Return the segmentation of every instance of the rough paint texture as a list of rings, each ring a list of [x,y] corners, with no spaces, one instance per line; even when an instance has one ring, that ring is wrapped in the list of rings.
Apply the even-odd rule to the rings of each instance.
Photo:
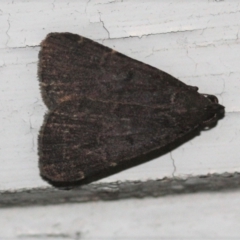
[[[158,149],[162,149],[205,126],[209,126],[216,122],[224,111],[222,106],[217,103],[216,97],[198,94],[196,87],[188,86],[168,74],[150,66],[130,58],[90,40],[74,34],[66,33],[50,33],[41,45],[42,49],[39,55],[39,77],[43,98],[50,111],[46,116],[39,138],[40,171],[42,176],[54,184],[71,184],[106,172],[110,173],[120,166],[131,165],[131,160]]]

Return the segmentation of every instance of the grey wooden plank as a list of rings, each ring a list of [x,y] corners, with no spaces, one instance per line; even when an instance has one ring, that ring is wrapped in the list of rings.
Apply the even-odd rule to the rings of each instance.
[[[139,181],[130,181],[107,183],[98,183],[64,189],[60,189],[49,187],[45,188],[25,189],[17,191],[4,191],[0,192],[0,208],[21,206],[19,207],[39,205],[48,205],[68,203],[78,203],[96,201],[103,201],[118,200],[132,198],[159,197],[168,195],[201,192],[229,191],[228,190],[240,189],[240,173],[225,173],[223,174],[212,174],[190,177],[185,179],[175,178],[166,178],[157,180]]]

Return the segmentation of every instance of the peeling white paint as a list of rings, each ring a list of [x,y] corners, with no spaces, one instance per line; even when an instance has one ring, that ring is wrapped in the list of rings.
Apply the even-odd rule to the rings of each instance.
[[[198,86],[200,92],[217,95],[221,103],[226,106],[226,117],[220,121],[217,127],[209,131],[203,132],[197,137],[172,152],[157,159],[102,180],[102,181],[131,180],[144,180],[175,176],[176,177],[214,172],[218,173],[240,171],[238,156],[238,147],[240,143],[240,93],[240,73],[239,69],[240,55],[239,33],[240,29],[240,7],[237,1],[195,1],[187,2],[178,0],[170,1],[136,1],[90,0],[80,1],[48,0],[30,2],[25,0],[15,1],[6,0],[1,3],[0,16],[0,26],[3,31],[0,32],[0,77],[1,81],[0,108],[1,129],[0,148],[0,162],[1,166],[0,183],[0,190],[40,187],[48,185],[39,178],[37,148],[37,137],[44,115],[47,110],[42,101],[39,89],[37,74],[37,67],[39,44],[48,32],[67,31],[77,33],[95,40],[136,59],[166,71],[189,85]]]

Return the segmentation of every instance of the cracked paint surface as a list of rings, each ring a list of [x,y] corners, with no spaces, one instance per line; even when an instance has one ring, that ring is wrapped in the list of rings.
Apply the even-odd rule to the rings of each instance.
[[[206,1],[186,3],[179,1],[169,1],[165,2],[155,1],[134,1],[106,0],[96,1],[92,0],[78,1],[42,1],[34,4],[23,0],[15,1],[5,0],[0,7],[0,27],[4,30],[0,32],[0,77],[1,81],[0,108],[1,129],[0,150],[0,162],[1,166],[0,183],[0,190],[16,189],[46,186],[39,176],[38,168],[37,141],[38,132],[41,125],[46,108],[41,99],[37,76],[37,67],[39,44],[48,32],[74,32],[102,43],[131,57],[166,71],[189,85],[198,86],[200,92],[217,95],[221,103],[226,106],[226,116],[215,129],[203,133],[189,142],[160,158],[102,180],[106,182],[130,180],[141,180],[162,178],[166,176],[175,177],[209,173],[210,172],[240,171],[238,161],[238,147],[240,143],[240,115],[239,111],[240,101],[240,77],[239,64],[240,40],[239,36],[240,28],[240,6],[238,2],[216,1]]]

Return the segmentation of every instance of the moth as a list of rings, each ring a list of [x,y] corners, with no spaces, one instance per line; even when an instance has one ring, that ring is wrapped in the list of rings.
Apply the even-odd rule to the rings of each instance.
[[[213,95],[199,94],[197,87],[189,86],[163,71],[126,56],[116,51],[84,37],[70,33],[51,33],[42,41],[39,56],[38,73],[43,100],[50,111],[45,115],[44,122],[39,135],[39,166],[41,176],[54,185],[70,185],[89,182],[139,163],[152,152],[160,152],[170,149],[185,140],[190,136],[197,134],[201,129],[213,126],[224,113],[224,107],[218,103],[218,99]]]

